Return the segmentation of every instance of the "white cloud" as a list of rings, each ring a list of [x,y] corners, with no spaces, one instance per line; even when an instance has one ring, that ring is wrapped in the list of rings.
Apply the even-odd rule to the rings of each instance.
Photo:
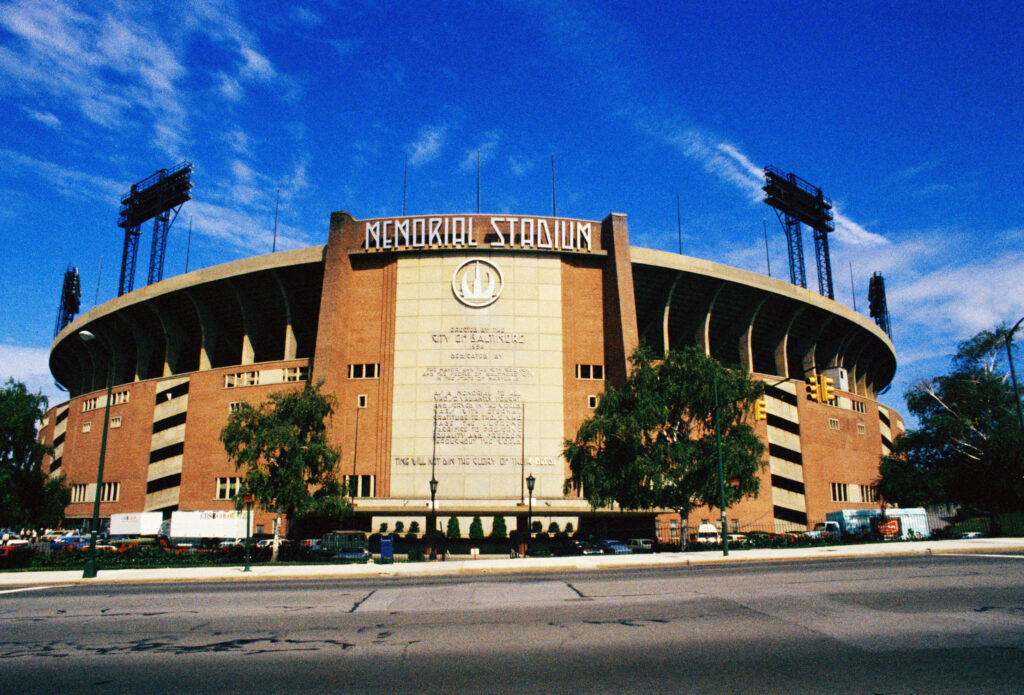
[[[241,46],[240,53],[245,62],[240,74],[246,77],[259,80],[269,80],[275,77],[276,73],[268,58],[249,46]]]
[[[459,166],[462,171],[472,171],[476,169],[479,155],[479,162],[483,165],[491,159],[500,141],[500,134],[496,131],[491,131],[486,134],[484,140],[475,148],[467,150],[464,158]]]
[[[535,162],[526,157],[515,155],[510,155],[508,158],[509,167],[514,176],[523,176],[533,167]]]
[[[425,126],[420,129],[417,139],[408,145],[409,157],[409,163],[415,166],[423,164],[436,159],[439,155],[445,144],[447,129],[443,124],[439,126]]]
[[[48,127],[58,130],[61,126],[61,120],[55,115],[48,111],[42,112],[23,106],[20,108],[28,117],[39,122]]]
[[[70,168],[66,165],[38,159],[10,150],[0,149],[0,161],[5,161],[10,166],[19,167],[47,180],[63,194],[72,197],[85,197],[108,203],[112,199],[118,199],[125,192],[123,183],[104,177],[92,175]]]
[[[323,19],[313,11],[303,7],[292,7],[289,14],[292,20],[297,23],[309,27],[317,26],[323,23]]]
[[[6,383],[8,378],[24,383],[30,392],[40,392],[48,397],[50,406],[67,400],[67,395],[59,390],[55,384],[49,369],[49,348],[30,347],[0,342],[0,382]]]

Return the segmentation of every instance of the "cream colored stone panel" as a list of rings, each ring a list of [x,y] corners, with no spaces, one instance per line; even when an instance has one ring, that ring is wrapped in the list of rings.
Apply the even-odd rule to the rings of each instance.
[[[175,487],[145,495],[144,511],[150,511],[176,505],[179,503],[180,491],[180,487]]]
[[[149,465],[147,473],[147,481],[155,480],[182,472],[183,460],[183,455],[178,455]]]
[[[155,406],[153,418],[154,422],[161,420],[173,415],[179,414],[187,410],[188,402],[188,394],[171,400],[162,400]]]
[[[798,422],[798,411],[796,407],[774,398],[768,397],[766,400],[766,409],[768,413],[794,423]]]
[[[162,431],[152,435],[150,451],[153,451],[169,445],[183,442],[185,438],[185,429],[186,425],[184,423]]]
[[[806,512],[806,502],[804,496],[787,490],[772,487],[772,498],[773,504],[779,506],[798,511]]]
[[[769,426],[767,429],[767,436],[769,443],[779,445],[797,452],[801,452],[801,444],[799,436],[790,432],[774,427]]]
[[[769,457],[769,470],[772,475],[778,475],[796,481],[803,482],[803,471],[800,465],[774,457]]]

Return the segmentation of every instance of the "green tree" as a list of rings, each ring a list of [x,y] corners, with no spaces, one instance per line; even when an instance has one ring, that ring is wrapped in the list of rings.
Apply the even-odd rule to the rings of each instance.
[[[409,527],[409,532],[413,534],[418,534],[420,531],[420,526],[418,520],[412,520]]]
[[[469,530],[469,538],[475,540],[483,539],[484,535],[481,518],[478,516],[474,516]]]
[[[548,533],[554,535],[560,533],[560,528],[557,522],[551,521],[548,528]]]
[[[449,518],[446,531],[446,537],[450,539],[458,539],[461,537],[461,533],[458,518],[453,516]]]
[[[503,539],[507,537],[507,528],[505,518],[502,516],[496,516],[493,522],[490,537],[496,539]]]
[[[302,390],[274,393],[265,401],[256,406],[243,402],[230,417],[220,436],[225,449],[237,468],[244,471],[242,491],[235,498],[236,505],[242,505],[241,494],[251,493],[260,507],[277,515],[275,527],[272,561],[277,561],[282,514],[293,520],[309,517],[339,519],[352,510],[336,474],[336,467],[341,454],[327,443],[325,419],[332,415],[335,402],[333,397],[320,391],[320,385],[307,384]]]
[[[919,425],[895,441],[891,454],[882,459],[876,489],[884,500],[904,506],[916,506],[931,503],[953,503],[988,512],[992,518],[992,532],[998,534],[1001,528],[1000,514],[1020,510],[1024,504],[1024,453],[1017,415],[1017,397],[1008,378],[1004,347],[1005,326],[991,331],[984,331],[961,343],[952,359],[950,373],[917,383],[905,394],[908,410],[917,417]]]
[[[0,526],[16,528],[56,527],[63,518],[65,508],[70,501],[70,488],[63,475],[51,477],[43,469],[43,458],[53,453],[53,448],[38,442],[37,426],[46,412],[48,401],[41,393],[31,394],[24,384],[9,378],[0,391]]]
[[[662,361],[656,361],[648,348],[640,347],[631,357],[632,369],[622,387],[608,387],[592,417],[581,425],[574,439],[566,442],[563,454],[569,464],[572,476],[566,483],[566,492],[579,489],[595,509],[616,503],[623,509],[673,509],[685,520],[693,508],[701,506],[717,507],[719,500],[716,436],[716,409],[720,411],[721,452],[725,479],[739,482],[725,487],[727,508],[745,496],[755,496],[759,488],[758,472],[766,465],[761,459],[765,448],[746,421],[764,386],[736,370],[729,369],[692,347],[669,352]]]

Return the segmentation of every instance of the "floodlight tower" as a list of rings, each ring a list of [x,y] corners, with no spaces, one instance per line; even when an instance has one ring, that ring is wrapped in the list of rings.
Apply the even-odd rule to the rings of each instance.
[[[831,200],[823,195],[821,190],[792,173],[786,174],[774,167],[768,165],[764,170],[765,184],[762,188],[765,192],[764,202],[774,208],[786,233],[789,258],[791,283],[807,288],[801,229],[801,223],[806,224],[814,230],[814,236],[819,288],[819,293],[834,300],[834,292],[827,236],[834,228]]]
[[[868,298],[870,315],[875,321],[878,326],[891,338],[891,331],[889,315],[887,308],[886,294],[883,276],[878,272],[874,272],[869,282]]]
[[[71,322],[80,309],[80,300],[81,294],[79,274],[77,268],[69,265],[65,272],[60,301],[54,333],[54,338],[66,326]]]
[[[184,203],[190,199],[192,163],[185,161],[170,169],[162,169],[131,187],[130,191],[121,201],[118,225],[125,230],[121,272],[118,295],[122,295],[133,290],[139,236],[142,223],[154,218],[153,237],[147,284],[162,281],[167,234]]]

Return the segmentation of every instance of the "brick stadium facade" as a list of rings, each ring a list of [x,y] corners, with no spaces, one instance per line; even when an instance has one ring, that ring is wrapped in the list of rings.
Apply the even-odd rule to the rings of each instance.
[[[339,401],[328,434],[342,453],[340,472],[351,482],[356,513],[347,524],[370,531],[383,522],[424,523],[430,508],[429,479],[438,479],[438,517],[484,518],[485,531],[499,514],[511,529],[526,522],[526,476],[534,475],[533,518],[616,535],[678,537],[680,522],[671,515],[590,509],[582,499],[562,493],[568,470],[559,451],[594,407],[606,383],[618,384],[627,376],[627,357],[641,341],[659,350],[690,344],[767,382],[767,420],[753,423],[770,451],[759,495],[730,509],[730,521],[740,529],[800,529],[837,509],[870,507],[879,458],[903,428],[901,417],[875,400],[896,371],[895,353],[889,338],[868,319],[840,304],[782,281],[690,257],[630,247],[625,215],[611,214],[602,221],[520,216],[448,215],[358,220],[343,212],[332,214],[327,245],[245,259],[162,281],[98,306],[66,327],[54,340],[49,361],[53,375],[70,392],[70,400],[49,410],[39,436],[56,447],[50,471],[67,476],[75,495],[66,513],[71,520],[91,517],[103,421],[107,364],[113,364],[114,390],[100,516],[122,512],[231,509],[238,476],[217,438],[234,405],[319,380]],[[830,405],[806,398],[804,373],[826,370],[837,379],[838,398]],[[691,526],[718,513],[703,509],[688,519]],[[83,329],[100,339],[85,342]]]

